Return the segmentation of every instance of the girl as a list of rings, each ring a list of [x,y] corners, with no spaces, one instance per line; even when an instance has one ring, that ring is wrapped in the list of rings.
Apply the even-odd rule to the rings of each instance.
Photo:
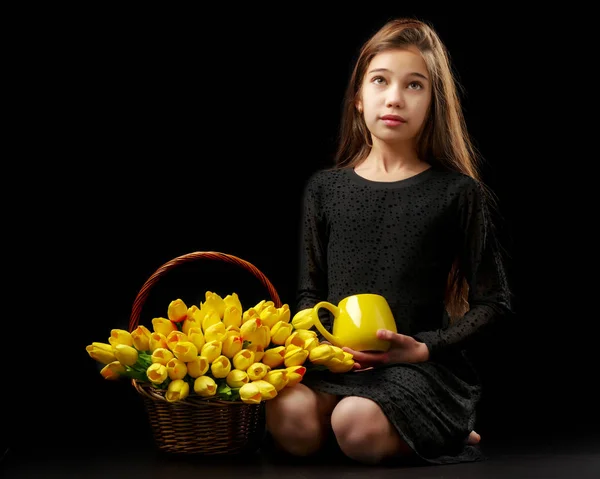
[[[378,293],[387,299],[396,320],[398,333],[380,329],[378,336],[393,343],[386,354],[345,350],[353,354],[358,369],[347,373],[314,373],[266,404],[267,428],[278,445],[294,455],[308,455],[318,450],[332,431],[341,451],[351,458],[369,464],[408,456],[437,464],[477,460],[483,457],[476,445],[481,437],[473,430],[482,385],[466,354],[470,345],[482,338],[497,319],[511,312],[508,288],[489,218],[487,190],[479,178],[476,155],[468,137],[446,50],[436,33],[428,24],[412,19],[398,19],[385,24],[361,49],[346,92],[336,166],[315,173],[306,184],[301,242],[298,312],[325,299],[334,304],[354,293]],[[327,328],[331,329],[330,317],[322,317]]]

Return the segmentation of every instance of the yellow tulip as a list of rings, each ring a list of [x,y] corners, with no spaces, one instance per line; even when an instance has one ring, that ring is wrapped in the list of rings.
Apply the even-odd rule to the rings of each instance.
[[[201,322],[202,329],[205,335],[209,327],[213,325],[218,324],[222,322],[220,317],[218,313],[215,310],[208,312],[203,318]]]
[[[143,325],[139,325],[136,329],[131,332],[131,336],[134,347],[139,351],[146,351],[150,350],[150,343],[151,333],[149,329]]]
[[[264,354],[262,358],[261,362],[267,365],[272,368],[276,368],[284,363],[285,350],[285,346],[279,346],[265,350]]]
[[[261,321],[259,317],[256,317],[243,322],[240,327],[240,331],[243,339],[246,340],[249,335],[257,331],[257,330],[261,325]]]
[[[188,373],[192,378],[196,378],[203,375],[208,371],[209,367],[209,362],[206,357],[202,356],[198,356],[192,360],[187,362],[187,369]]]
[[[188,308],[188,314],[187,318],[183,321],[182,325],[181,330],[184,334],[189,335],[189,330],[192,328],[201,328],[201,320],[195,316],[199,311],[198,306],[193,305]]]
[[[216,293],[208,291],[205,292],[205,301],[202,307],[206,307],[212,309],[218,313],[219,319],[223,319],[224,312],[226,305],[222,297]]]
[[[170,302],[168,306],[168,314],[167,312],[168,319],[174,323],[178,323],[184,321],[188,316],[188,308],[184,301],[178,298]]]
[[[262,395],[260,390],[258,386],[252,382],[250,382],[241,386],[239,390],[240,399],[245,403],[250,404],[256,404],[260,403],[262,399]]]
[[[158,363],[166,366],[166,365],[174,356],[173,352],[167,348],[158,348],[153,351],[151,355],[151,359],[152,363]]]
[[[270,329],[266,325],[262,325],[253,332],[244,336],[242,332],[243,339],[248,341],[252,344],[258,345],[263,347],[263,349],[268,347],[271,341],[271,336]]]
[[[166,336],[161,333],[153,332],[150,337],[149,343],[149,347],[150,351],[154,351],[160,348],[168,349],[168,345],[167,343]]]
[[[188,338],[186,334],[181,331],[177,330],[178,331],[172,331],[166,338],[168,348],[172,351],[173,351],[176,344],[181,341],[188,341]]]
[[[277,309],[272,305],[271,305],[262,309],[259,315],[262,324],[267,326],[271,330],[275,324],[279,321],[279,313]]]
[[[240,388],[242,385],[246,384],[250,381],[247,372],[237,369],[232,369],[228,374],[226,378],[226,382],[230,387],[235,388]]]
[[[240,328],[242,321],[242,313],[241,309],[234,305],[228,305],[225,310],[224,313],[223,323],[226,327],[231,326],[235,326],[236,328]]]
[[[242,305],[238,296],[237,293],[233,292],[225,297],[223,300],[225,304],[226,308],[232,306],[236,307],[238,310],[242,311]]]
[[[194,326],[189,329],[187,333],[188,336],[188,340],[192,342],[196,347],[199,352],[206,342],[201,327]]]
[[[149,366],[146,371],[146,375],[151,382],[158,385],[162,384],[168,377],[168,373],[167,369],[165,365],[157,362]]]
[[[222,349],[222,354],[231,359],[241,350],[243,345],[243,341],[240,332],[232,331],[227,333],[223,342]]]
[[[280,345],[284,345],[287,339],[292,333],[293,327],[290,323],[286,323],[282,321],[278,321],[270,330],[271,340],[274,344]]]
[[[187,367],[186,363],[176,358],[172,358],[166,365],[168,375],[170,379],[174,380],[178,379],[182,379],[186,376],[187,372]]]
[[[117,360],[113,348],[109,343],[94,342],[90,345],[86,346],[86,350],[91,358],[103,364],[108,364]]]
[[[168,402],[175,402],[180,401],[186,398],[189,394],[189,384],[181,379],[177,379],[170,382],[166,393],[165,398]]]
[[[297,312],[293,317],[291,321],[292,324],[296,330],[303,329],[308,330],[313,327],[314,323],[312,316],[313,312],[313,308],[307,308]]]
[[[246,371],[250,365],[252,365],[255,361],[255,353],[249,349],[243,349],[236,353],[233,357],[233,364],[234,368],[239,370]]]
[[[275,369],[270,371],[265,375],[263,379],[268,382],[274,386],[277,392],[284,388],[288,383],[289,378],[288,377],[288,373],[287,369]]]
[[[259,314],[254,308],[250,308],[242,313],[242,326],[245,322],[256,319],[260,319]]]
[[[279,320],[284,322],[286,323],[290,323],[291,313],[290,309],[288,304],[284,304],[279,308],[277,309],[278,313]]]
[[[170,332],[177,330],[177,326],[173,322],[166,318],[161,317],[157,317],[152,319],[152,323],[154,331],[161,334],[166,338]]]
[[[114,361],[107,364],[101,369],[100,373],[105,379],[110,380],[116,380],[120,378],[122,374],[126,372],[124,365],[118,361]]]
[[[330,345],[333,350],[334,350],[334,354],[333,358],[335,358],[341,361],[345,359],[345,354],[349,354],[344,351],[339,347],[334,345]]]
[[[204,375],[195,379],[194,384],[194,390],[197,395],[204,397],[210,397],[216,395],[217,385],[213,378],[209,376]]]
[[[284,364],[286,367],[297,366],[303,365],[309,355],[308,351],[302,348],[295,347],[294,345],[290,345],[293,347],[288,347],[285,352],[284,357]]]
[[[304,349],[310,353],[310,351],[321,344],[318,338],[314,337],[315,338],[309,338],[304,341],[304,344],[303,349]]]
[[[179,359],[185,362],[187,362],[193,359],[198,355],[198,351],[194,343],[190,341],[181,341],[176,343],[173,350],[173,354]]]
[[[302,339],[298,333],[298,331],[293,331],[286,339],[284,344],[286,348],[292,345],[302,348],[304,347],[304,339]]]
[[[291,387],[300,382],[301,382],[307,369],[303,366],[291,366],[286,368],[288,372],[288,380],[287,387]]]
[[[345,360],[341,360],[337,358],[333,357],[325,364],[329,370],[335,373],[343,373],[351,370],[354,366],[354,359]]]
[[[226,333],[225,324],[220,321],[213,324],[208,327],[204,330],[204,337],[206,342],[212,341],[214,340],[223,342]]]
[[[214,340],[216,341],[209,341],[203,346],[201,350],[200,355],[206,357],[211,364],[216,358],[222,354],[222,342]]]
[[[137,362],[138,358],[138,351],[134,347],[122,344],[116,344],[114,347],[115,356],[119,362],[125,366],[133,366]]]
[[[267,301],[263,299],[264,300],[259,301],[252,309],[259,315],[267,304],[266,305]]]
[[[335,354],[335,350],[328,344],[321,344],[313,348],[312,348],[309,354],[309,359],[312,363],[317,364],[324,364],[332,358],[333,358]]]
[[[265,364],[260,362],[256,362],[251,364],[246,371],[251,381],[261,380],[271,368]]]
[[[274,385],[264,380],[254,380],[253,383],[258,387],[261,394],[261,398],[264,400],[269,400],[277,396],[277,391]]]
[[[264,355],[264,347],[261,345],[255,344],[251,344],[246,348],[249,350],[253,352],[254,354],[254,361],[257,362],[261,362]]]
[[[108,339],[108,341],[113,347],[119,344],[123,344],[129,346],[133,346],[132,336],[130,332],[122,329],[111,329],[111,335]]]
[[[306,341],[311,338],[318,339],[317,333],[315,331],[306,329],[297,329],[295,331],[300,338]]]
[[[211,369],[212,375],[216,378],[224,378],[228,375],[231,370],[231,361],[226,356],[222,355],[214,360],[211,365]]]

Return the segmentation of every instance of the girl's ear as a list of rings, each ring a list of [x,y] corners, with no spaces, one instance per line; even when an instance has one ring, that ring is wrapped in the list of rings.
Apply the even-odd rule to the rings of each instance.
[[[358,99],[355,103],[355,106],[357,110],[361,115],[363,111],[363,109],[362,102],[359,100]]]

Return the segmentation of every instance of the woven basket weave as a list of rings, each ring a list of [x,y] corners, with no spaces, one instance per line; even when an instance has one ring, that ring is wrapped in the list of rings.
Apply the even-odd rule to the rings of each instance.
[[[229,455],[253,452],[259,448],[265,433],[264,403],[256,404],[247,404],[240,401],[224,401],[217,399],[207,399],[191,394],[184,400],[172,403],[165,400],[165,391],[155,388],[151,384],[132,380],[132,385],[143,398],[157,447],[164,452],[209,455]],[[216,260],[231,263],[251,272],[266,288],[275,307],[281,307],[281,302],[275,288],[262,272],[249,262],[232,255],[218,252],[194,252],[177,257],[164,264],[151,275],[141,288],[134,302],[129,324],[129,332],[135,330],[138,326],[142,309],[151,289],[159,279],[172,269],[182,264],[199,260]]]

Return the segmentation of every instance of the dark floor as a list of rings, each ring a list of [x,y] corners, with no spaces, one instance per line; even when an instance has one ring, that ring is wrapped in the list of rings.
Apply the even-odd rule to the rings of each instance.
[[[482,443],[482,449],[488,458],[481,462],[439,466],[365,466],[340,457],[289,460],[276,455],[272,450],[259,452],[246,457],[230,457],[216,456],[206,457],[171,455],[152,449],[140,448],[130,450],[105,448],[95,451],[83,448],[78,450],[38,452],[8,451],[2,459],[0,476],[4,479],[31,478],[105,478],[118,479],[186,477],[225,478],[308,478],[315,479],[356,478],[367,477],[371,479],[387,478],[470,479],[504,478],[509,479],[600,478],[600,435],[592,436],[586,434],[578,437],[513,439]]]

